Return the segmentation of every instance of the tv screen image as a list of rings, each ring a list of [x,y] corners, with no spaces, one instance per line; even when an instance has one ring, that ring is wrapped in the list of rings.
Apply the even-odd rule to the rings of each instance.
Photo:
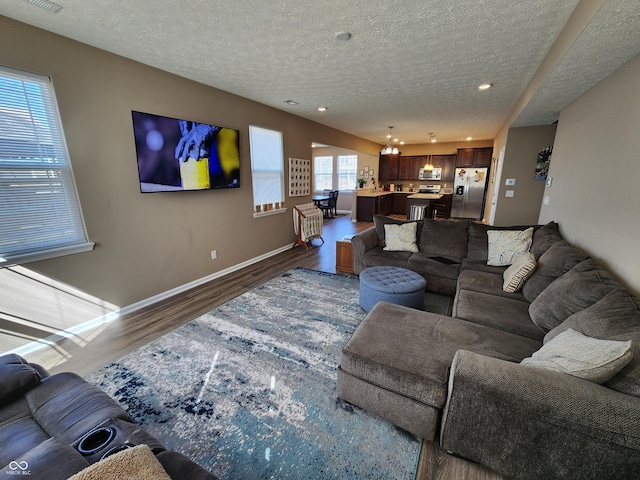
[[[133,125],[140,187],[141,193],[154,192],[235,188],[240,187],[239,131],[223,127],[140,112],[132,111]]]

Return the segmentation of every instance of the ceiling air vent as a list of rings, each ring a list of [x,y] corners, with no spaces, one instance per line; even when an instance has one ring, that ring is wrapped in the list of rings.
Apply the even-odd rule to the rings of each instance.
[[[52,2],[48,0],[27,0],[27,2],[33,5],[49,12],[50,13],[56,13],[63,8],[62,6]]]

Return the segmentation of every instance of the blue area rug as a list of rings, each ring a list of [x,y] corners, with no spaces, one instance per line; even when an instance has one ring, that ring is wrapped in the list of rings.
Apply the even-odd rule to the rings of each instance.
[[[367,478],[414,479],[421,442],[413,436],[380,419],[336,399],[336,370],[341,349],[365,315],[358,303],[358,278],[300,269],[294,269],[238,297],[89,375],[87,379],[118,400],[136,421],[169,448],[181,452],[222,479],[360,479]]]

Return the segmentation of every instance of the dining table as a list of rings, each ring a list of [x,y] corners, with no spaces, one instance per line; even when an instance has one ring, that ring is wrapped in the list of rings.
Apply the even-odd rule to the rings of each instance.
[[[327,195],[313,195],[311,198],[317,207],[323,210],[323,216],[327,216],[325,215],[327,214],[325,209],[322,209],[323,203],[324,201],[325,205],[328,201],[330,197]]]

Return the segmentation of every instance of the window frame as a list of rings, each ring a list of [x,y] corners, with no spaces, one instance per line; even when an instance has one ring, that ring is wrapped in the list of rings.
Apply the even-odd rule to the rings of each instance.
[[[284,207],[285,195],[285,176],[284,147],[283,132],[266,127],[250,124],[249,127],[249,137],[251,164],[252,186],[252,194],[254,209],[254,218],[258,217],[286,211]],[[261,198],[261,192],[257,195],[256,189],[260,188],[258,184],[269,178],[276,178],[276,183],[273,193],[273,198]],[[273,143],[270,145],[256,145],[261,133],[275,136],[277,144]],[[263,167],[260,162],[264,160],[264,149],[271,150],[267,153],[279,158],[270,158],[271,165],[267,165],[268,168]],[[257,203],[263,201],[264,199],[265,203]]]
[[[92,250],[96,244],[89,241],[53,83],[50,77],[7,67],[0,65],[0,90],[2,99],[0,103],[0,128],[0,200],[2,204],[0,232],[0,268],[53,258]]]

